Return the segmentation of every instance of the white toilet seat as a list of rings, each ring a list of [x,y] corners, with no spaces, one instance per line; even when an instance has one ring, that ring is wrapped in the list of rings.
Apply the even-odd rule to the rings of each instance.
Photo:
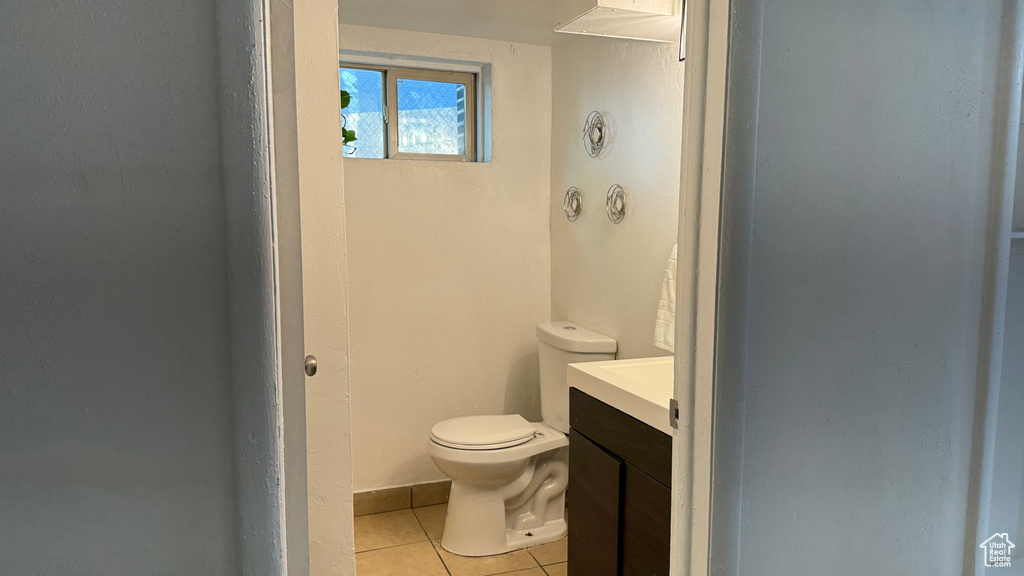
[[[527,440],[514,446],[497,449],[478,449],[474,450],[463,447],[452,448],[438,442],[432,437],[428,442],[428,454],[435,459],[440,458],[447,461],[477,465],[482,464],[499,464],[512,462],[537,455],[546,452],[568,446],[568,437],[559,431],[541,422],[531,423],[536,429],[535,435]]]
[[[432,436],[431,439],[434,443],[451,449],[473,451],[498,450],[514,447],[528,442],[533,439],[530,437],[502,443],[482,445],[463,445],[444,441]]]
[[[463,417],[446,420],[434,425],[431,434],[431,440],[436,443],[453,449],[470,450],[493,450],[514,447],[528,442],[534,438],[538,432],[537,428],[519,415],[492,415]]]

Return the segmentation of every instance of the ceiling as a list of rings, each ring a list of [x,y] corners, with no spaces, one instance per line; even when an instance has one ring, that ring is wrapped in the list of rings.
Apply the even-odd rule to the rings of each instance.
[[[339,23],[486,38],[551,46],[555,38],[552,0],[339,0]]]

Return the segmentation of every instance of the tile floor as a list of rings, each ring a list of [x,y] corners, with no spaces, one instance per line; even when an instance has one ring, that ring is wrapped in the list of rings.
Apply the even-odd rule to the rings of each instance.
[[[566,539],[528,549],[492,557],[470,558],[453,555],[439,547],[444,524],[447,504],[430,506],[355,517],[355,537],[357,576],[566,576]]]

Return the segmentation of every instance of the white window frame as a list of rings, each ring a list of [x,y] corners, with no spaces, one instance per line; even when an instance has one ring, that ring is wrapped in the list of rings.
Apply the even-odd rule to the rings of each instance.
[[[386,136],[384,140],[384,159],[477,162],[477,87],[478,77],[477,73],[429,69],[372,65],[341,61],[338,67],[372,71],[382,73],[382,92],[384,132]],[[399,147],[397,84],[403,79],[460,84],[465,85],[465,154],[459,155],[400,152]]]

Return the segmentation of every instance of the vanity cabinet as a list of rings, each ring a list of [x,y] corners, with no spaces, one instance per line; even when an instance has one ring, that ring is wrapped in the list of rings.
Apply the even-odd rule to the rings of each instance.
[[[570,391],[570,439],[568,504],[569,508],[568,576],[665,576],[669,573],[672,440],[670,436],[572,387]]]

